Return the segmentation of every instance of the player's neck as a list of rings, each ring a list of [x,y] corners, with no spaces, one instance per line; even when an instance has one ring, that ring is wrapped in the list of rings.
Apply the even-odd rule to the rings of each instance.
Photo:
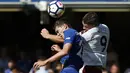
[[[89,28],[90,29],[96,27],[92,25],[89,25],[88,29]]]
[[[70,27],[66,27],[64,31],[68,30],[69,28]]]

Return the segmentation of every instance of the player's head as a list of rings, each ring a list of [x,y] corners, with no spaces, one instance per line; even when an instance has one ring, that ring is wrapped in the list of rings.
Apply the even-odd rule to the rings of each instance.
[[[99,25],[99,21],[98,16],[95,12],[89,12],[83,17],[82,22],[84,31],[85,30],[87,30],[91,28],[92,27],[98,26]]]
[[[38,61],[42,61],[46,60],[46,57],[44,56],[39,56],[37,60]]]
[[[15,61],[13,60],[9,60],[8,64],[8,68],[13,69],[15,66]]]
[[[107,69],[103,68],[102,69],[102,73],[108,73]]]
[[[37,59],[37,61],[44,61],[48,58],[44,56],[43,56],[39,56]],[[46,65],[45,66],[46,69],[50,68],[50,64],[49,63]]]
[[[120,73],[120,71],[119,67],[117,63],[113,63],[110,68],[110,72],[113,73]]]
[[[63,33],[65,30],[71,27],[67,20],[63,19],[59,19],[61,20],[57,20],[54,25],[55,32],[56,32],[58,36],[62,36],[63,37],[64,36]]]
[[[48,73],[54,73],[54,70],[52,69],[48,69]]]
[[[62,64],[58,62],[56,65],[56,69],[59,73],[60,72],[62,68]]]

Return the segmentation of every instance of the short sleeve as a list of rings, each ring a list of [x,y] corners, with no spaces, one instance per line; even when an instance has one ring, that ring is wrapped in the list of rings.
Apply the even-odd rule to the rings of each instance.
[[[76,34],[76,31],[72,30],[66,30],[64,33],[64,44],[69,43],[73,44]]]

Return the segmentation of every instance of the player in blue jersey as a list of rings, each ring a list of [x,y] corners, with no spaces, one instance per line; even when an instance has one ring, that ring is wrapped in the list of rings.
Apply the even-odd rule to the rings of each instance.
[[[79,73],[79,69],[83,66],[83,62],[81,58],[81,50],[80,52],[81,48],[81,43],[80,45],[81,41],[81,38],[77,31],[71,28],[70,27],[70,26],[66,21],[61,19],[61,20],[56,21],[55,26],[54,24],[55,31],[59,37],[60,36],[64,38],[63,42],[64,41],[63,49],[62,50],[58,45],[54,45],[50,48],[55,49],[61,49],[59,52],[53,56],[48,59],[44,61],[41,61],[34,63],[34,68],[36,69],[47,64],[48,63],[52,62],[59,59],[59,58],[63,57],[67,55],[69,57],[65,59],[67,60],[65,60],[63,70],[62,69],[61,73]],[[52,38],[54,38],[53,36]]]

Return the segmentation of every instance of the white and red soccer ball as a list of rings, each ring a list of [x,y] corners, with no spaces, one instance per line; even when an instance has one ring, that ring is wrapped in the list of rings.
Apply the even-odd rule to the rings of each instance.
[[[59,1],[55,0],[57,1],[53,1],[48,4],[48,8],[47,9],[49,10],[47,10],[50,16],[56,18],[57,18],[61,17],[64,13],[65,9],[63,4]]]

